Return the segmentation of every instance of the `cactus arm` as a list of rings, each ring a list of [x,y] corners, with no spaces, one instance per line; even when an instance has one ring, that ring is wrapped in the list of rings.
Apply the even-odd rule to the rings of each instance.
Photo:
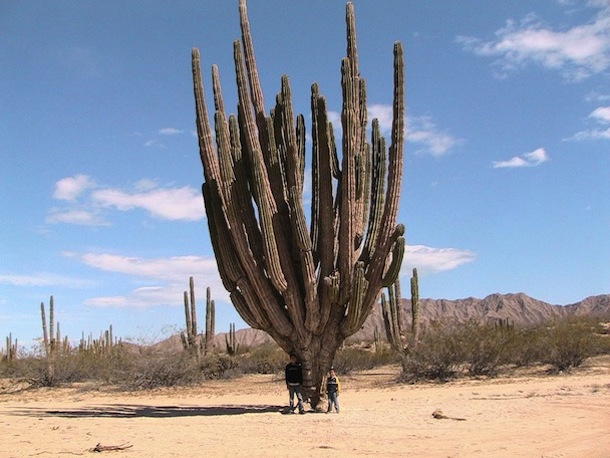
[[[42,323],[43,337],[43,341],[45,353],[48,357],[50,354],[49,337],[48,332],[44,304],[42,301],[40,305]]]
[[[387,287],[395,283],[398,279],[404,255],[405,249],[405,238],[401,236],[397,238],[397,239],[392,248],[392,254],[390,263],[385,274],[382,279],[382,286]]]
[[[247,70],[251,98],[255,113],[257,117],[264,116],[264,101],[263,94],[259,80],[253,44],[247,10],[246,0],[240,0],[239,5],[240,23],[245,59],[245,63]]]
[[[372,124],[371,143],[372,147],[371,162],[370,210],[368,216],[368,225],[367,234],[363,250],[360,259],[368,263],[369,259],[378,237],[381,229],[384,203],[385,202],[386,164],[386,154],[385,139],[380,135],[379,123],[378,119],[373,119]]]
[[[54,317],[54,297],[50,295],[49,310],[49,346],[51,353],[54,353],[57,348],[57,343],[54,328],[55,324]]]
[[[265,253],[266,265],[270,279],[279,292],[284,292],[288,286],[281,268],[277,244],[274,232],[273,219],[277,211],[276,205],[271,195],[269,181],[260,146],[256,133],[257,129],[253,117],[246,84],[244,65],[240,42],[234,42],[234,54],[240,111],[243,121],[243,133],[246,144],[246,149],[250,155],[250,162],[253,169],[253,195],[258,207],[260,218],[260,224],[263,236],[263,245]]]
[[[194,280],[192,276],[189,279],[190,301],[191,311],[191,324],[192,328],[191,331],[194,339],[197,334],[197,319],[196,306],[195,295]]]
[[[418,274],[416,268],[413,268],[413,274],[411,280],[411,297],[412,319],[412,334],[413,344],[416,345],[419,340],[420,328],[419,296]]]

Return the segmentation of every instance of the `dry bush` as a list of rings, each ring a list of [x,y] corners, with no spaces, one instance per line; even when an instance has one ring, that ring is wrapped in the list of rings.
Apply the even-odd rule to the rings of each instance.
[[[333,363],[333,367],[338,373],[343,374],[363,370],[368,370],[377,367],[398,362],[398,358],[394,351],[393,353],[389,347],[384,347],[377,351],[370,347],[366,347],[353,345],[344,347],[337,352]]]
[[[402,361],[403,371],[402,380],[411,383],[422,380],[431,380],[446,381],[455,377],[464,361],[463,355],[455,325],[442,322],[432,322],[422,333],[418,344],[403,354]]]
[[[605,335],[599,333],[599,321],[591,318],[572,318],[561,318],[538,326],[519,329],[495,326],[474,321],[452,324],[439,322],[431,324],[423,333],[417,346],[406,351],[402,356],[403,374],[402,379],[409,382],[424,380],[432,380],[445,381],[461,375],[478,376],[496,376],[504,368],[511,366],[529,366],[537,364],[550,365],[549,372],[561,372],[580,366],[586,358],[600,354],[610,354],[610,342]]]
[[[508,362],[508,358],[507,349],[514,336],[512,328],[504,327],[499,327],[493,324],[477,322],[473,320],[460,325],[455,331],[456,334],[455,339],[459,348],[459,352],[464,363],[468,375],[475,376],[494,376],[498,374],[500,367]]]
[[[276,344],[270,342],[251,349],[247,352],[241,353],[235,358],[238,366],[241,373],[274,374],[282,372],[288,362],[289,358],[287,354]]]
[[[576,319],[555,320],[548,324],[542,332],[541,343],[545,350],[542,355],[540,362],[551,365],[550,372],[560,372],[569,370],[573,368],[579,367],[586,358],[593,356],[597,353],[596,338],[594,328],[588,320]]]
[[[365,343],[343,347],[337,353],[333,364],[338,373],[343,374],[400,362],[403,369],[402,380],[410,382],[425,380],[446,381],[459,376],[496,376],[503,370],[512,366],[548,365],[551,372],[566,371],[580,366],[587,357],[610,353],[610,337],[606,323],[610,321],[590,318],[570,318],[555,320],[540,326],[517,328],[498,327],[473,321],[458,323],[433,322],[423,330],[417,346],[402,354],[394,353],[388,345],[382,345],[375,351],[374,345]],[[243,348],[238,355],[229,355],[223,352],[213,352],[198,358],[188,352],[161,350],[153,346],[119,345],[102,352],[75,351],[58,355],[50,363],[38,348],[28,354],[23,353],[15,360],[0,362],[0,377],[33,387],[52,386],[81,382],[109,385],[128,390],[201,384],[209,379],[230,378],[245,374],[276,374],[281,377],[289,356],[274,343],[268,343],[252,348]]]

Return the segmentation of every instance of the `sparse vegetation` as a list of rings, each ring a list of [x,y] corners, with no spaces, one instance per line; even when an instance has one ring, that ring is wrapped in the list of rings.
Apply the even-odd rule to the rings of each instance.
[[[589,318],[572,318],[555,319],[539,326],[518,329],[512,326],[501,326],[473,321],[459,324],[455,323],[433,323],[424,330],[418,346],[407,350],[401,356],[403,368],[403,380],[411,382],[426,380],[446,381],[462,375],[473,376],[495,376],[512,368],[537,365],[544,365],[548,373],[558,373],[579,367],[587,358],[597,355],[610,353],[610,340],[601,332],[596,320]]]
[[[589,357],[610,353],[610,337],[598,318],[570,318],[551,321],[539,326],[522,328],[470,321],[463,323],[435,322],[422,328],[418,345],[402,353],[396,351],[389,343],[382,341],[354,344],[339,349],[333,363],[339,375],[391,364],[402,364],[404,381],[412,383],[420,381],[446,381],[459,377],[494,377],[524,366],[538,366],[547,373],[566,372],[578,367]],[[217,349],[198,358],[178,348],[171,350],[157,346],[141,346],[120,342],[101,351],[84,351],[78,348],[60,352],[53,360],[53,371],[49,373],[48,360],[43,340],[40,347],[28,352],[21,350],[18,358],[0,360],[0,378],[11,379],[15,385],[31,387],[52,386],[84,382],[96,387],[105,385],[124,390],[137,390],[202,384],[207,380],[230,378],[252,373],[281,375],[287,360],[287,354],[275,343],[267,343],[251,348],[241,344],[238,353],[232,354]]]

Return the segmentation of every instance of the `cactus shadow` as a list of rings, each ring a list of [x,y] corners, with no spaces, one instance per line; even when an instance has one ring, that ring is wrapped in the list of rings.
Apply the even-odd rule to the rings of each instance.
[[[231,405],[209,406],[175,406],[171,405],[157,406],[130,404],[113,404],[72,409],[56,409],[32,408],[25,410],[14,411],[14,414],[38,417],[44,416],[68,418],[168,418],[182,417],[215,416],[272,413],[279,413],[284,406],[274,405]]]

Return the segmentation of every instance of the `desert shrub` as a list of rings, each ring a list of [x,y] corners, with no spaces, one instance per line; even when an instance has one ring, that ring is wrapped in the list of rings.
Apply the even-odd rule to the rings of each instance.
[[[594,328],[586,320],[566,319],[554,321],[548,324],[542,333],[541,342],[544,349],[541,359],[542,363],[551,365],[550,372],[559,372],[569,370],[572,368],[579,367],[585,359],[596,354],[596,342],[594,332]]]
[[[283,371],[288,361],[288,356],[276,343],[265,343],[255,348],[251,349],[249,353],[241,354],[237,359],[237,363],[242,373],[275,374]]]
[[[446,381],[453,378],[457,375],[458,369],[464,362],[464,352],[460,345],[459,335],[456,331],[455,325],[439,322],[433,322],[424,330],[417,345],[401,356],[403,369],[402,380],[409,382],[415,382],[421,380],[431,380]]]
[[[455,335],[454,339],[459,348],[459,353],[465,364],[467,373],[472,376],[495,376],[502,365],[508,362],[508,352],[509,344],[513,338],[513,330],[510,328],[500,327],[487,323],[483,323],[473,320],[465,323],[454,329]]]
[[[181,352],[177,354],[166,354],[150,351],[144,353],[141,357],[133,359],[129,365],[129,371],[126,371],[124,380],[120,383],[120,387],[124,389],[151,389],[163,387],[184,386],[203,381],[205,378],[202,368],[196,358],[186,352]]]
[[[512,330],[511,339],[507,342],[504,350],[506,357],[506,362],[517,367],[529,367],[540,363],[544,350],[542,327],[537,326],[535,327],[527,327]]]
[[[366,370],[393,363],[398,361],[397,355],[388,348],[384,348],[378,351],[358,346],[347,346],[337,351],[333,362],[333,366],[338,373],[344,374],[360,370]]]

